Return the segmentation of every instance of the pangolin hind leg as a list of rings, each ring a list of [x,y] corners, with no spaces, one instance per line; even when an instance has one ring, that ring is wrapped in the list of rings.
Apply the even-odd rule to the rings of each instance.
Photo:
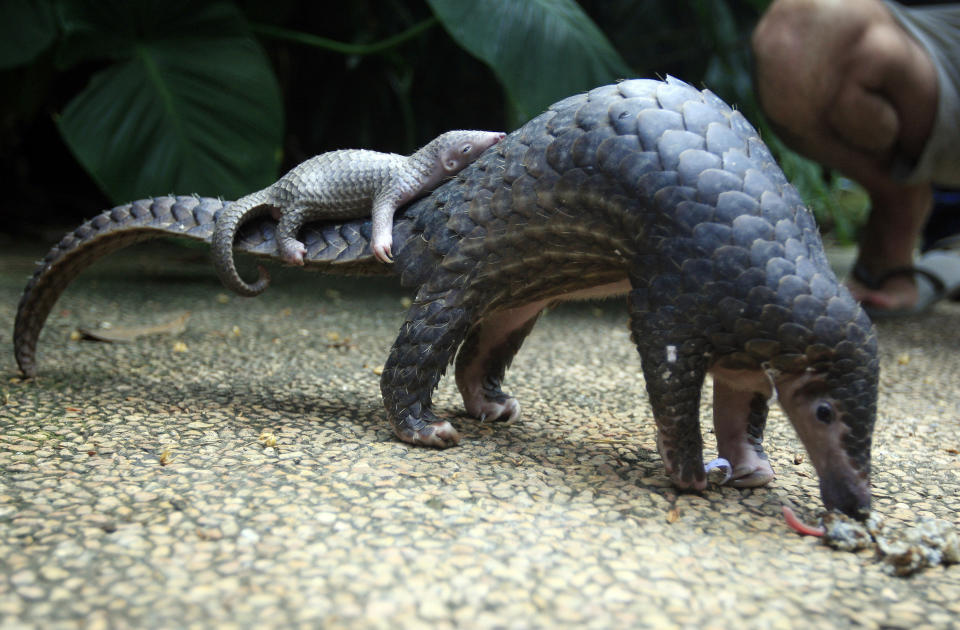
[[[392,348],[381,377],[381,390],[385,407],[398,438],[409,443],[445,448],[457,444],[460,436],[450,423],[437,417],[432,410],[432,393],[455,352],[463,341],[473,321],[475,308],[464,306],[458,281],[451,282],[446,289],[430,290],[447,283],[442,270],[438,277],[434,277],[422,287]]]
[[[471,329],[458,354],[456,362],[456,381],[468,414],[481,420],[514,421],[520,416],[520,404],[516,399],[502,391],[501,384],[507,368],[536,322],[546,302],[542,301],[515,308],[497,312],[485,318]]]

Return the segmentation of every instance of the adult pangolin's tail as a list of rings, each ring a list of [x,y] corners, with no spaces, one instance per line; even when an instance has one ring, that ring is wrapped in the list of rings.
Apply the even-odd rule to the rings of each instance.
[[[229,203],[218,199],[189,196],[165,196],[141,200],[105,211],[64,236],[39,263],[19,302],[13,337],[16,360],[24,375],[33,376],[36,371],[36,348],[39,335],[46,319],[60,295],[78,274],[104,256],[137,242],[163,237],[176,236],[210,243],[217,215]],[[370,222],[359,220],[335,225],[310,224],[301,232],[308,251],[304,265],[330,272],[364,275],[381,275],[391,272],[391,268],[378,263],[369,252]],[[235,244],[236,249],[263,258],[278,259],[273,222],[265,217],[250,222],[242,229]]]

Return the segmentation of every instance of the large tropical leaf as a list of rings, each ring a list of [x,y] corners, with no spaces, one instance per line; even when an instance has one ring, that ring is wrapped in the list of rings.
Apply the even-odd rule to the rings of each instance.
[[[123,1],[113,0],[106,2],[63,2],[61,16],[69,44],[64,62],[105,57],[117,60],[94,76],[87,87],[68,104],[58,121],[61,134],[78,159],[112,199],[118,202],[147,195],[174,192],[236,197],[266,185],[276,178],[282,131],[282,111],[278,85],[262,49],[247,33],[243,19],[232,4],[217,2]]]
[[[465,49],[491,67],[522,116],[526,118],[536,114],[558,99],[631,75],[630,69],[599,29],[573,0],[427,0],[431,7],[451,36]]]
[[[49,2],[42,0],[3,0],[0,16],[0,69],[10,68],[27,63],[51,44],[57,34],[56,23]]]

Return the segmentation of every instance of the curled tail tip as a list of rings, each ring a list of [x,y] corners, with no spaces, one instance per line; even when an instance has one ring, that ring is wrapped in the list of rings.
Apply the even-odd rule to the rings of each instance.
[[[262,293],[270,285],[270,273],[262,266],[258,265],[258,276],[257,280],[251,283],[247,283],[237,275],[231,278],[230,282],[226,283],[229,288],[240,295],[246,297],[254,297]]]
[[[214,256],[214,267],[221,282],[225,287],[242,296],[251,297],[258,295],[266,289],[270,282],[270,274],[262,265],[258,265],[258,277],[253,283],[248,283],[239,275],[230,252],[227,256]]]

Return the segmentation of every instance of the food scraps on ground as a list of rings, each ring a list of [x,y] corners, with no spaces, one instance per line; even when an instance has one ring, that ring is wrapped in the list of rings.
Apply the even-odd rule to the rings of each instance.
[[[884,562],[884,571],[895,576],[908,576],[927,567],[960,563],[960,536],[951,523],[940,519],[922,518],[915,524],[903,530],[896,530],[886,524],[882,516],[874,512],[864,521],[858,521],[838,512],[828,512],[821,518],[822,526],[810,526],[799,520],[789,506],[784,505],[781,510],[789,527],[801,534],[821,537],[824,543],[838,550],[855,552],[873,547],[879,559]]]

